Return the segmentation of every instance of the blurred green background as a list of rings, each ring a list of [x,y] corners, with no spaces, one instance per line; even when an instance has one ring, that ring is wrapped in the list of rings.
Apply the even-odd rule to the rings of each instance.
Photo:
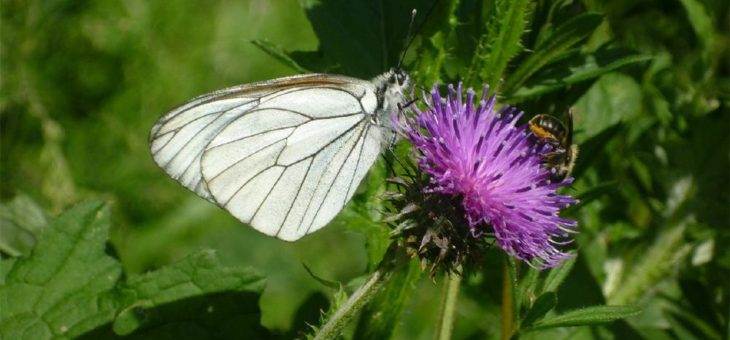
[[[394,65],[400,51],[412,3],[377,1],[391,19],[382,32],[394,32],[379,51],[361,53],[360,38],[322,23],[330,18],[313,10],[319,1],[216,1],[29,1],[1,0],[0,7],[0,196],[5,203],[17,197],[30,198],[50,217],[84,199],[102,197],[112,203],[114,228],[111,242],[128,274],[161,267],[198,249],[215,249],[226,265],[250,265],[261,271],[269,282],[260,302],[263,326],[282,332],[307,330],[303,320],[315,324],[333,291],[317,282],[304,270],[303,263],[321,278],[346,283],[363,275],[382,249],[367,247],[372,235],[386,233],[361,220],[362,212],[351,206],[327,228],[292,244],[261,235],[168,178],[151,160],[147,134],[156,120],[171,108],[202,93],[234,85],[298,73],[274,56],[292,56],[301,70],[340,72],[368,79]],[[578,249],[579,260],[559,296],[566,307],[610,302],[638,304],[646,310],[640,317],[611,328],[585,331],[589,338],[610,338],[629,327],[631,336],[650,338],[720,338],[728,335],[730,259],[729,151],[728,6],[725,1],[540,1],[530,4],[520,51],[492,75],[481,72],[479,52],[495,54],[494,45],[481,45],[480,35],[499,14],[500,1],[443,1],[428,20],[405,63],[421,85],[463,79],[472,87],[506,78],[504,100],[534,113],[560,112],[575,105],[577,138],[582,147],[574,190],[587,203],[570,214],[579,221]],[[589,50],[600,65],[603,48],[629,48],[641,57],[626,67],[600,68],[601,72],[531,95],[581,68],[547,66],[526,76],[524,84],[511,81],[543,36],[576,14],[587,11],[603,13],[593,31],[575,33],[577,44],[551,62],[568,65]],[[456,338],[498,335],[498,288],[491,287],[500,269],[496,249],[485,271],[466,278],[457,313]],[[423,278],[409,301],[394,333],[401,338],[429,338],[437,315],[441,280]],[[321,1],[349,16],[365,35],[375,29],[358,8]],[[369,183],[383,180],[381,164]],[[252,39],[269,49],[269,54],[251,43]],[[289,55],[284,51],[316,51]]]

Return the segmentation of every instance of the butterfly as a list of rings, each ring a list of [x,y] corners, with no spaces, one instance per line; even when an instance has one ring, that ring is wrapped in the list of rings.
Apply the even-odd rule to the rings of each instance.
[[[294,241],[327,225],[353,196],[358,186],[378,157],[383,148],[393,143],[395,137],[389,116],[403,107],[410,83],[408,74],[398,67],[369,81],[345,76],[325,74],[311,74],[287,77],[232,87],[200,96],[172,110],[157,121],[150,133],[150,147],[155,162],[171,177],[203,198],[223,208],[236,218],[263,233],[283,240]]]

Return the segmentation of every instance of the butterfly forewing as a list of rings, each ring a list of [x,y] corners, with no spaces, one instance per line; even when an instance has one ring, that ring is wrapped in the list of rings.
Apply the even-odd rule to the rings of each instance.
[[[191,190],[226,209],[235,217],[262,232],[286,240],[295,240],[326,225],[347,203],[379,154],[384,136],[383,128],[369,123],[378,103],[374,85],[367,81],[347,77],[326,75],[307,75],[285,78],[227,89],[199,97],[165,115],[152,129],[151,146],[155,161],[171,176]]]

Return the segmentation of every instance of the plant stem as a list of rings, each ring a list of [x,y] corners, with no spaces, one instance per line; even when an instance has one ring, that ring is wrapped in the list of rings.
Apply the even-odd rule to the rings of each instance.
[[[445,281],[442,298],[441,311],[439,318],[439,323],[437,324],[436,339],[443,340],[449,340],[451,337],[453,326],[457,299],[462,277],[458,274],[450,275],[445,276]]]
[[[382,267],[374,271],[363,285],[356,290],[344,304],[326,322],[318,331],[314,339],[334,339],[338,337],[344,328],[356,313],[362,309],[380,290],[391,276],[389,271],[389,267]]]
[[[511,259],[507,257],[505,260],[503,270],[502,297],[501,316],[502,314],[501,327],[502,330],[501,339],[506,340],[510,339],[514,331],[515,315],[515,297],[516,275],[514,264]]]

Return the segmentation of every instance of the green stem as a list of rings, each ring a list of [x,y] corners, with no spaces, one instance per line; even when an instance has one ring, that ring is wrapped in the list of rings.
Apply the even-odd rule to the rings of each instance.
[[[443,340],[449,340],[451,337],[453,326],[457,300],[462,277],[458,274],[450,275],[446,274],[442,300],[442,306],[436,333],[436,339]]]
[[[517,304],[515,300],[516,286],[516,274],[515,265],[512,259],[506,256],[503,271],[502,294],[502,298],[501,313],[502,317],[501,324],[502,331],[501,338],[503,340],[507,340],[511,338],[515,329],[515,308]]]
[[[385,270],[389,269],[381,267],[371,274],[367,281],[352,294],[345,304],[340,307],[326,322],[319,330],[314,338],[315,340],[322,339],[333,339],[337,338],[345,327],[356,313],[360,311],[380,290],[392,275]]]

